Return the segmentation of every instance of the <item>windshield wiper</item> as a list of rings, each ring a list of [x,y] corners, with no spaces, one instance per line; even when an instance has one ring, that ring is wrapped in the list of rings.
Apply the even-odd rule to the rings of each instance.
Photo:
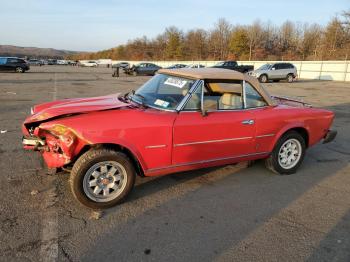
[[[143,107],[147,107],[147,105],[145,103],[145,97],[143,95],[135,93],[135,92],[133,89],[131,92],[132,96],[136,96],[140,98],[141,98],[141,104]],[[128,95],[129,97],[129,94]]]

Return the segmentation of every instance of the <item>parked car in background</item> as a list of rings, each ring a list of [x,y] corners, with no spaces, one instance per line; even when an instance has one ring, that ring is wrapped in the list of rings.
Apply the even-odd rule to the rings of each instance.
[[[44,62],[42,60],[36,59],[30,59],[27,61],[29,65],[33,65],[40,66],[44,65]]]
[[[246,74],[228,70],[212,68],[190,69],[176,69],[160,69],[158,74],[144,84],[135,92],[123,95],[119,94],[87,98],[74,98],[50,102],[34,106],[31,114],[25,121],[22,127],[24,148],[40,152],[49,168],[63,168],[70,171],[70,186],[73,194],[77,200],[86,206],[96,209],[111,207],[123,201],[133,188],[136,175],[145,176],[158,176],[172,173],[259,159],[264,159],[267,168],[278,174],[294,174],[301,164],[308,148],[321,141],[325,143],[332,141],[336,135],[336,131],[330,130],[335,114],[328,110],[314,108],[300,101],[269,95],[256,79]]]
[[[70,65],[74,66],[77,65],[77,61],[71,60],[67,60],[67,64]]]
[[[29,64],[23,59],[15,57],[0,57],[0,71],[12,71],[14,72],[23,73],[29,70],[30,68]]]
[[[183,68],[187,66],[188,65],[182,64],[176,64],[166,67],[166,69],[172,69]]]
[[[130,67],[130,64],[127,62],[120,62],[115,64],[114,65],[113,63],[112,68],[117,68],[117,67],[121,68],[125,68]]]
[[[285,80],[290,83],[294,81],[294,80],[297,76],[297,70],[295,66],[293,64],[289,63],[276,63],[272,64],[266,64],[255,70],[249,73],[252,76],[258,78],[260,82],[265,83],[271,80],[276,82],[281,80]]]
[[[98,65],[96,61],[80,61],[79,63],[81,67],[97,67]]]
[[[57,60],[57,65],[68,65],[68,61],[66,60]]]
[[[161,67],[152,63],[139,63],[139,64],[131,66],[130,68],[124,68],[124,72],[127,74],[131,74],[135,76],[140,75],[154,75]]]
[[[201,64],[193,64],[189,65],[186,65],[185,68],[205,68],[205,66]]]
[[[234,70],[242,73],[246,73],[250,71],[254,70],[254,66],[248,65],[237,65],[239,64],[235,61],[231,61],[226,61],[220,62],[213,66],[211,67],[214,68],[220,68]]]
[[[48,65],[57,65],[57,59],[48,59],[47,62]]]

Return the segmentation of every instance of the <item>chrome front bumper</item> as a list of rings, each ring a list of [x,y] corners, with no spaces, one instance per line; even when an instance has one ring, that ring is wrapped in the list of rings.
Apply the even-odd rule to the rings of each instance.
[[[323,144],[328,143],[334,140],[337,134],[337,131],[335,130],[328,130],[325,136],[324,137]]]
[[[43,140],[37,137],[25,136],[22,139],[22,143],[25,148],[31,148],[35,150],[40,150],[40,148],[41,148],[46,145],[46,144],[45,140]]]

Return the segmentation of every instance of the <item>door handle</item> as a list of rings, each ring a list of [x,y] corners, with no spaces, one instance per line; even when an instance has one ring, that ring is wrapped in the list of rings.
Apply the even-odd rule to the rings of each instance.
[[[250,120],[243,120],[241,123],[245,125],[253,125],[255,121],[252,119],[248,119]]]

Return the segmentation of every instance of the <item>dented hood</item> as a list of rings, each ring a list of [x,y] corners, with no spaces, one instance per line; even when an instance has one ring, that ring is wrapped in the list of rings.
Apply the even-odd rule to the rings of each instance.
[[[25,123],[35,122],[42,121],[61,116],[98,111],[112,109],[129,106],[130,104],[120,101],[118,98],[120,94],[115,94],[111,95],[97,97],[83,98],[78,98],[59,100],[41,104],[37,105],[33,107],[33,114],[26,119]]]

